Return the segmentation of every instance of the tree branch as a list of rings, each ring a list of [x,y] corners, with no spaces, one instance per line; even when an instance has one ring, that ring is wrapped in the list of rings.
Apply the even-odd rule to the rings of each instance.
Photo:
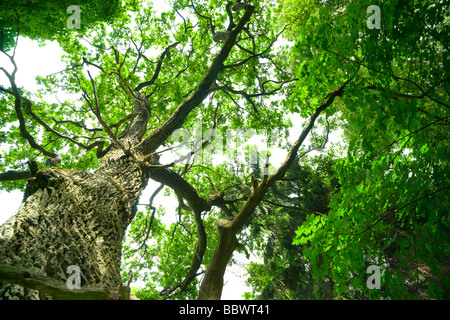
[[[143,145],[144,153],[148,154],[154,152],[174,131],[182,126],[186,118],[192,110],[198,106],[208,95],[208,90],[217,78],[218,74],[223,70],[224,63],[235,43],[238,34],[243,29],[245,25],[250,19],[254,11],[254,7],[249,5],[248,5],[243,16],[236,27],[228,33],[230,34],[225,41],[218,55],[213,60],[207,73],[203,79],[199,84],[193,94],[182,103],[178,107],[165,123],[150,134]]]
[[[0,181],[11,181],[24,180],[28,180],[30,177],[31,179],[31,172],[29,171],[20,171],[10,170],[3,173],[0,173]]]
[[[49,157],[57,159],[61,157],[57,154],[47,150],[36,142],[33,136],[28,132],[26,128],[25,121],[22,111],[22,97],[21,97],[15,82],[15,74],[17,71],[17,66],[12,56],[10,56],[5,53],[3,54],[7,55],[10,59],[11,63],[13,64],[14,68],[13,72],[10,74],[1,66],[0,69],[6,76],[10,82],[11,86],[11,92],[13,93],[15,100],[14,106],[17,117],[19,121],[19,128],[20,136],[26,139],[29,145],[34,149],[38,150],[43,154]]]
[[[59,300],[118,300],[120,297],[119,293],[105,288],[94,287],[75,289],[69,289],[66,284],[44,275],[38,271],[34,271],[33,268],[27,268],[20,266],[4,264],[0,264],[0,282],[14,284],[22,286],[26,288],[30,288],[49,295],[53,298]]]
[[[220,91],[227,92],[240,95],[244,97],[252,106],[253,109],[256,114],[258,111],[255,104],[252,99],[253,98],[257,97],[273,95],[274,94],[281,90],[285,84],[298,80],[298,78],[294,78],[289,80],[278,82],[280,85],[276,88],[269,92],[262,92],[253,94],[249,94],[242,90],[236,90],[226,85],[214,87],[208,90],[209,93]],[[263,85],[269,82],[277,82],[272,80],[267,80]]]
[[[324,101],[312,114],[309,121],[303,130],[300,136],[291,148],[284,162],[276,172],[270,176],[265,174],[263,180],[254,187],[252,192],[247,200],[234,218],[222,218],[217,221],[217,226],[219,230],[219,242],[213,255],[212,260],[206,271],[205,276],[201,284],[198,300],[209,299],[219,299],[221,295],[223,284],[223,277],[228,261],[237,245],[236,234],[243,226],[255,209],[257,205],[261,202],[266,192],[275,182],[283,177],[295,159],[298,150],[306,138],[313,127],[316,119],[322,111],[332,104],[336,97],[342,97],[344,89],[351,79],[348,79],[341,87],[330,93],[325,97]]]
[[[250,197],[246,202],[236,217],[232,222],[232,229],[236,232],[241,229],[245,222],[262,199],[266,191],[272,186],[274,182],[284,177],[285,174],[292,164],[300,147],[312,129],[317,118],[321,112],[331,105],[336,97],[342,97],[344,89],[351,80],[350,78],[339,88],[328,94],[324,100],[327,100],[319,106],[312,114],[307,124],[303,129],[302,132],[297,140],[290,149],[283,163],[274,174],[269,176],[265,174],[263,179],[253,191]]]
[[[205,199],[201,197],[192,185],[187,182],[184,178],[177,173],[167,168],[161,169],[153,169],[149,170],[150,178],[170,187],[180,196],[185,199],[192,210],[196,224],[198,240],[195,254],[190,269],[182,282],[178,285],[165,288],[160,294],[167,296],[175,290],[179,288],[181,291],[185,289],[188,284],[194,279],[199,268],[200,268],[203,257],[206,250],[206,233],[201,216],[202,212],[211,210],[211,206]]]
[[[141,90],[146,87],[153,85],[158,77],[161,69],[164,58],[169,54],[170,49],[175,47],[180,43],[178,42],[173,43],[175,44],[170,45],[165,49],[161,55],[152,78],[148,81],[142,82],[133,90],[137,92]]]
[[[155,215],[156,211],[156,207],[153,206],[153,202],[158,193],[163,189],[164,185],[165,184],[161,184],[153,193],[150,198],[148,206],[152,212],[148,227],[146,222],[146,234],[144,238],[141,242],[141,245],[137,248],[126,252],[126,254],[129,254],[135,252],[139,250],[144,246],[147,246],[146,241],[147,241],[150,234],[151,229],[152,225]]]

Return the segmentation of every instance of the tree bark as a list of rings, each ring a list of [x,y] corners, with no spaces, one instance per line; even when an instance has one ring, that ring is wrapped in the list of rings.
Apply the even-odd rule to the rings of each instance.
[[[9,265],[18,269],[29,268],[39,272],[38,287],[42,284],[42,279],[53,279],[65,286],[68,277],[67,268],[72,265],[79,266],[81,273],[81,287],[89,291],[89,287],[104,288],[106,297],[113,297],[108,293],[113,288],[122,288],[120,271],[121,249],[122,241],[125,231],[135,214],[137,201],[148,180],[147,170],[142,166],[142,157],[137,154],[124,154],[123,147],[137,144],[142,138],[150,115],[148,102],[142,94],[138,93],[136,97],[135,116],[119,143],[114,143],[95,172],[60,169],[54,167],[38,171],[28,182],[24,196],[24,200],[17,213],[0,227],[0,264]],[[52,296],[33,289],[33,281],[22,281],[27,288],[14,284],[0,283],[0,299],[52,299]]]
[[[71,265],[79,266],[81,271],[81,288],[96,287],[111,288],[121,286],[120,265],[122,240],[126,229],[136,209],[137,200],[148,180],[138,162],[117,150],[108,155],[99,168],[93,173],[82,171],[51,168],[38,171],[35,177],[31,178],[26,189],[23,203],[16,214],[0,227],[0,263],[21,267],[28,267],[40,270],[43,274],[64,284],[68,279],[67,267]],[[0,299],[52,299],[47,295],[40,294],[35,290],[10,284],[0,284]]]
[[[221,297],[223,286],[223,277],[229,260],[237,245],[236,234],[232,231],[231,226],[232,224],[230,219],[222,218],[217,221],[217,226],[219,233],[219,241],[216,247],[210,264],[201,283],[197,300],[219,300]]]

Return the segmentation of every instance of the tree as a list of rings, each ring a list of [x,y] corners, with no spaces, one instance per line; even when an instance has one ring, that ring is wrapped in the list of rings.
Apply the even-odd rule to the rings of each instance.
[[[35,40],[54,40],[58,38],[66,37],[75,30],[82,34],[100,21],[110,21],[124,13],[122,2],[117,0],[107,2],[98,2],[86,0],[78,1],[76,8],[71,7],[74,3],[70,1],[39,1],[21,0],[19,1],[3,1],[0,5],[1,13],[0,28],[0,47],[2,51],[8,51],[14,47],[17,30],[19,29],[21,36],[25,36]],[[74,23],[72,20],[79,17],[73,17],[73,19],[67,19],[70,13],[77,15],[79,14],[80,21],[79,25]],[[83,21],[81,21],[81,11],[83,11]],[[129,8],[132,2],[126,1]]]
[[[89,51],[78,39],[63,37],[60,43],[68,54],[68,67],[60,79],[57,75],[39,79],[47,91],[56,90],[62,83],[65,92],[81,94],[83,102],[77,106],[68,101],[61,104],[49,104],[39,100],[43,92],[37,94],[37,101],[14,81],[18,68],[14,60],[14,53],[3,52],[12,63],[12,70],[0,69],[9,81],[9,88],[2,88],[2,108],[11,120],[19,121],[4,138],[23,147],[20,151],[12,149],[14,157],[38,164],[38,170],[29,171],[23,204],[15,216],[2,226],[1,263],[6,269],[1,278],[2,284],[2,297],[40,298],[73,296],[113,298],[124,295],[120,272],[121,248],[125,230],[136,215],[136,205],[140,194],[150,178],[172,188],[182,204],[186,205],[196,226],[197,242],[190,267],[182,282],[169,288],[168,292],[184,290],[195,278],[207,248],[207,236],[202,215],[214,206],[229,212],[232,204],[237,204],[237,212],[231,217],[217,219],[218,241],[200,287],[198,299],[219,299],[221,294],[224,272],[229,259],[237,245],[236,236],[268,189],[284,175],[320,113],[342,94],[348,80],[335,89],[317,109],[281,167],[272,174],[264,176],[247,197],[228,200],[225,196],[226,182],[215,179],[216,193],[207,196],[189,175],[196,173],[190,165],[176,167],[175,163],[163,164],[159,162],[159,152],[174,132],[183,126],[189,128],[191,121],[201,115],[203,120],[217,125],[227,113],[226,122],[232,128],[242,125],[272,128],[283,124],[282,113],[285,108],[272,101],[270,109],[264,106],[264,98],[281,91],[296,78],[277,66],[281,58],[272,49],[283,29],[266,23],[274,12],[264,3],[251,4],[190,3],[181,1],[173,4],[172,12],[163,12],[159,19],[148,4],[133,16],[122,18],[106,27],[104,23],[90,33],[92,46]],[[81,287],[90,289],[89,293],[66,290],[52,284],[52,279],[64,284],[68,278],[66,272],[70,266],[79,266],[81,273]],[[2,180],[26,179],[27,172],[7,171],[2,176]],[[158,60],[153,64],[146,51],[150,48],[161,48]],[[98,68],[99,75],[84,74],[81,69],[87,66]],[[228,32],[221,42],[213,43],[213,37],[227,28]],[[208,96],[214,96],[215,106],[202,104]],[[19,270],[28,269],[27,274],[10,272],[9,265]],[[129,25],[134,20],[139,31],[133,33]],[[252,114],[251,118],[242,120],[242,112]],[[239,97],[246,99],[246,106],[241,108]],[[172,23],[178,15],[182,19],[173,27]],[[216,53],[211,55],[211,46],[215,46]],[[42,169],[44,159],[49,168]],[[24,291],[17,283],[28,288]]]
[[[302,248],[292,244],[295,235],[295,231],[306,219],[307,214],[326,215],[329,211],[328,204],[332,193],[337,192],[339,185],[336,179],[329,179],[333,176],[332,167],[334,160],[330,157],[317,156],[311,159],[311,163],[306,159],[296,161],[286,175],[279,184],[273,186],[255,212],[249,222],[251,232],[245,243],[252,243],[251,251],[263,251],[263,263],[251,262],[248,269],[249,277],[248,281],[253,289],[252,293],[247,293],[247,298],[286,300],[325,299],[334,299],[332,281],[318,281],[313,278],[311,265],[301,252]]]
[[[178,298],[221,299],[224,272],[235,250],[248,251],[258,243],[258,237],[247,239],[247,229],[258,228],[258,220],[276,219],[275,227],[284,222],[292,232],[298,222],[299,227],[293,243],[303,245],[294,261],[310,265],[310,278],[333,286],[333,297],[397,298],[418,296],[442,298],[448,285],[445,269],[448,258],[447,143],[448,135],[448,19],[445,5],[434,0],[409,7],[405,1],[391,1],[375,4],[393,15],[382,15],[381,29],[367,27],[367,8],[374,3],[338,1],[282,1],[280,7],[270,0],[245,3],[177,0],[164,12],[157,12],[151,3],[132,3],[133,11],[85,28],[83,38],[77,38],[70,32],[56,30],[58,42],[65,51],[66,71],[38,79],[43,89],[33,94],[16,84],[15,40],[1,50],[12,65],[0,68],[9,83],[0,88],[4,131],[0,139],[12,146],[3,156],[0,181],[8,181],[4,188],[24,188],[24,201],[15,216],[0,227],[0,297],[5,298],[28,298],[129,299],[129,282],[139,276],[148,284],[136,294],[142,298]],[[327,157],[337,163],[320,174],[326,163],[309,168],[307,177],[315,177],[308,193],[293,206],[322,196],[326,201],[307,208],[322,213],[309,215],[281,209],[289,202],[280,182],[298,169],[308,149],[302,146],[317,122],[324,124],[330,119],[332,127],[345,126],[349,153],[341,159],[331,152]],[[217,164],[209,157],[223,148],[219,133],[227,129],[264,130],[271,132],[291,126],[287,113],[308,119],[297,140],[289,146],[284,138],[276,143],[289,151],[280,167],[270,165],[271,153],[259,150],[255,167],[238,162]],[[154,196],[164,189],[178,200],[177,222],[167,227],[161,221],[162,210],[153,205]],[[390,267],[383,274],[383,290],[374,291],[365,286],[366,263]],[[145,213],[137,210],[140,195],[150,180],[160,183],[149,200]],[[45,103],[45,93],[63,92],[75,97],[60,103]],[[199,119],[205,126],[190,144],[181,134],[195,131]],[[187,145],[187,154],[167,158],[168,153]],[[339,179],[339,188],[332,194],[323,185]],[[314,149],[328,140],[312,134]],[[416,270],[429,267],[433,273],[419,276]],[[255,155],[249,148],[244,154],[249,161]],[[299,180],[296,188],[309,185],[307,180]],[[77,289],[76,274],[81,275],[81,289]],[[290,15],[298,8],[302,18]],[[282,39],[296,40],[294,46]],[[204,162],[194,160],[201,154]],[[243,138],[235,133],[232,140]]]

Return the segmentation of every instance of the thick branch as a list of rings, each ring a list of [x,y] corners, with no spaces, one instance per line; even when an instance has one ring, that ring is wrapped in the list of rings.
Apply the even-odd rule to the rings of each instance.
[[[224,43],[222,48],[218,55],[214,59],[207,73],[192,95],[182,103],[181,103],[168,120],[148,137],[143,145],[144,151],[147,154],[154,152],[174,131],[182,126],[186,118],[192,110],[198,106],[208,95],[208,91],[211,86],[216,80],[218,75],[223,69],[224,63],[235,43],[238,34],[243,29],[245,25],[250,19],[254,10],[253,6],[248,5],[244,14],[235,28],[229,32],[229,35]]]
[[[211,263],[208,267],[204,278],[201,284],[198,300],[209,299],[220,299],[223,285],[223,277],[228,261],[237,245],[236,234],[243,226],[255,209],[257,205],[261,202],[266,192],[275,182],[283,177],[293,162],[300,147],[313,127],[316,119],[320,113],[333,103],[335,97],[341,97],[345,87],[351,79],[346,82],[338,89],[328,94],[324,102],[315,110],[300,136],[291,148],[284,162],[278,170],[270,176],[265,175],[262,181],[254,187],[252,193],[238,213],[235,218],[222,218],[217,221],[217,226],[219,230],[219,242],[215,250]]]
[[[0,282],[14,284],[28,288],[37,290],[42,293],[52,296],[52,298],[60,300],[107,300],[112,299],[117,300],[120,296],[111,292],[104,288],[98,288],[94,287],[75,289],[69,289],[66,284],[49,277],[45,276],[38,272],[30,270],[32,269],[19,266],[13,266],[6,264],[0,264]]]
[[[313,113],[310,118],[307,124],[304,128],[301,134],[297,140],[290,149],[288,154],[285,160],[278,170],[272,175],[267,179],[267,184],[271,185],[277,180],[283,177],[293,162],[300,146],[301,146],[311,130],[313,128],[315,121],[322,111],[324,111],[327,107],[331,105],[336,97],[341,97],[347,84],[352,80],[348,79],[342,86],[336,90],[328,94],[325,99],[326,101],[319,106]]]
[[[140,117],[135,116],[131,126],[131,127],[135,129],[128,130],[126,134],[128,138],[128,150],[123,143],[124,139],[119,140],[117,136],[103,119],[101,115],[100,108],[98,100],[95,83],[88,70],[88,74],[93,88],[94,99],[95,105],[94,107],[87,92],[80,84],[80,86],[83,92],[83,97],[96,117],[100,124],[107,133],[110,139],[114,142],[116,146],[120,147],[124,153],[129,156],[132,156],[131,149],[131,140],[135,139],[139,140],[144,135],[146,128],[149,115],[148,106],[148,102],[145,98],[142,93],[138,93],[133,97],[137,102],[135,105],[135,110]],[[140,124],[136,125],[137,121]],[[136,118],[143,118],[144,119],[138,119]]]
[[[174,171],[167,168],[157,168],[151,167],[149,170],[149,177],[153,180],[168,186],[174,190],[177,194],[187,201],[192,210],[201,212],[210,210],[211,206],[205,199],[201,197],[193,186],[180,175]]]
[[[31,179],[31,172],[29,171],[20,171],[10,170],[3,173],[0,173],[0,181],[11,181],[24,180],[28,180],[30,177]]]
[[[179,42],[175,42],[175,43],[169,46],[165,49],[161,55],[155,70],[154,74],[150,80],[141,83],[133,90],[137,92],[138,92],[144,88],[154,84],[159,75],[162,65],[165,56],[169,54],[169,50],[179,44]]]

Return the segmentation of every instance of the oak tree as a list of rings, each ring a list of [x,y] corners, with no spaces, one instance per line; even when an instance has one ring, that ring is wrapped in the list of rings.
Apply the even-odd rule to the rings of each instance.
[[[62,16],[67,8],[45,8],[37,15],[24,11],[23,18],[10,4],[7,19],[0,24],[4,42],[0,53],[9,63],[0,67],[3,81],[0,87],[1,141],[10,148],[2,154],[0,179],[5,190],[22,189],[25,197],[17,213],[0,227],[0,297],[6,299],[130,299],[130,281],[141,280],[147,285],[134,293],[142,299],[180,298],[221,299],[224,273],[235,251],[265,250],[270,261],[278,262],[269,252],[276,247],[288,255],[295,251],[292,245],[276,243],[264,248],[257,243],[275,234],[302,247],[290,262],[304,265],[283,270],[297,274],[308,266],[308,281],[321,281],[326,289],[321,297],[368,298],[443,298],[448,293],[448,104],[449,98],[448,7],[436,0],[410,5],[405,1],[362,2],[301,0],[232,2],[173,0],[167,10],[159,10],[152,2],[124,1],[99,17],[88,0],[80,9],[82,30],[69,30]],[[57,40],[64,52],[65,71],[39,77],[40,91],[30,92],[15,80],[22,67],[15,62],[15,52],[20,36]],[[249,147],[244,154],[249,164],[239,161],[230,141],[221,139],[228,129],[235,131],[231,142],[245,138],[250,131],[281,132],[275,146],[286,149],[286,155],[280,166],[272,164],[273,154],[261,149],[254,154]],[[332,147],[324,159],[307,160],[311,150],[324,151],[329,131],[340,127],[345,131],[346,151],[341,155]],[[162,190],[176,199],[176,221],[167,227],[162,219],[165,210],[154,205],[155,196]],[[382,290],[370,290],[365,282],[366,267],[373,264],[384,267]],[[158,183],[143,211],[139,198],[150,181]],[[80,269],[81,289],[66,286],[76,265]],[[295,200],[283,185],[301,172],[300,167],[309,168],[288,187],[299,191]],[[380,8],[379,24],[369,24],[369,5]],[[306,120],[301,133],[290,131],[291,119]],[[226,150],[233,161],[216,161],[220,151]],[[64,95],[64,101],[49,102],[48,94]],[[192,132],[193,140],[179,142],[183,132]],[[54,15],[54,24],[48,29],[45,22]],[[290,286],[286,292],[309,290]],[[256,230],[260,225],[271,226],[273,230]],[[195,133],[198,121],[202,121],[203,129]],[[319,123],[325,133],[312,129]],[[334,165],[319,173],[328,162]],[[289,144],[288,135],[297,138]],[[311,137],[311,146],[304,144]]]

